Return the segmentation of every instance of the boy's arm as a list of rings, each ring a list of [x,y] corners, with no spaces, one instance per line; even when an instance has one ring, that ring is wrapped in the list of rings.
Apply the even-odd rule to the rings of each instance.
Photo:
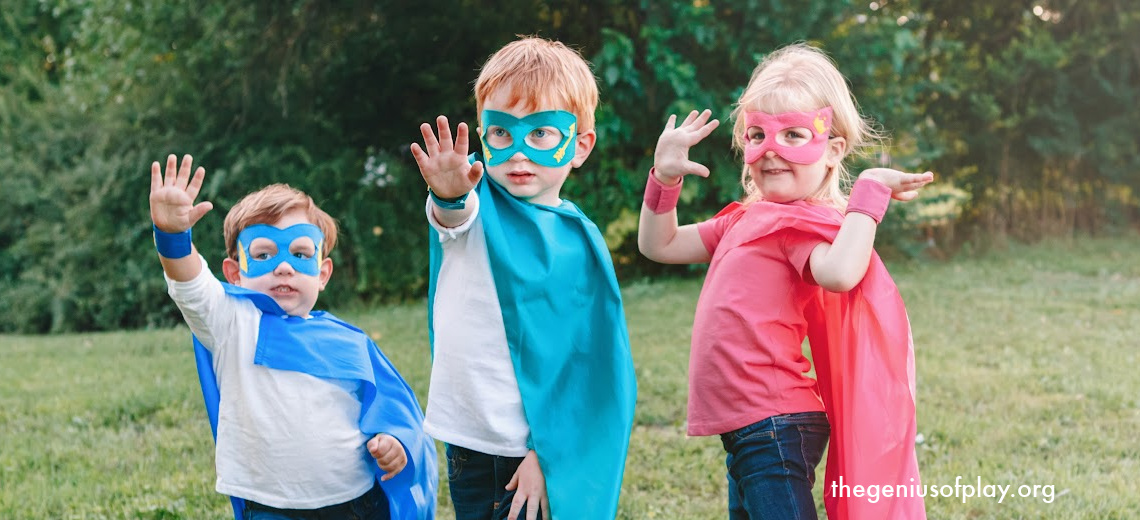
[[[424,149],[414,142],[411,146],[411,151],[428,186],[433,204],[433,215],[438,222],[445,227],[456,227],[468,220],[474,208],[465,202],[467,196],[480,180],[483,172],[483,164],[479,162],[472,164],[468,162],[468,126],[464,123],[459,123],[454,142],[451,135],[449,124],[445,116],[439,115],[436,121],[439,134],[438,140],[429,123],[423,123],[420,128],[424,139]]]
[[[164,271],[172,280],[183,282],[193,280],[201,271],[201,260],[192,244],[190,231],[193,225],[213,208],[210,202],[193,203],[201,188],[206,170],[200,166],[191,178],[192,157],[186,154],[179,169],[176,156],[172,154],[167,159],[165,176],[161,176],[159,163],[155,160],[151,168],[150,213],[155,230],[155,242]]]
[[[874,168],[862,172],[852,191],[846,214],[834,241],[829,244],[824,242],[814,248],[809,259],[811,274],[817,284],[825,289],[835,292],[848,292],[861,282],[868,269],[878,224],[881,220],[891,198],[904,201],[917,197],[917,190],[933,180],[933,173],[911,174],[885,168]]]
[[[680,126],[674,128],[677,116],[671,115],[656,147],[654,161],[654,167],[651,171],[639,220],[638,241],[639,251],[649,259],[663,263],[702,263],[711,260],[711,253],[706,248],[695,225],[677,226],[676,203],[683,177],[688,174],[706,177],[710,174],[708,168],[688,159],[688,152],[691,147],[706,137],[719,125],[719,120],[710,120],[711,110],[700,112],[692,111]]]

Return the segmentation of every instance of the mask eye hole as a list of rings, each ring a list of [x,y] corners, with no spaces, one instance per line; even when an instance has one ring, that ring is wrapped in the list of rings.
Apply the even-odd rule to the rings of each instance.
[[[278,253],[277,245],[272,241],[267,238],[255,238],[249,246],[249,253],[252,260],[262,261],[271,259]]]
[[[290,244],[290,254],[296,258],[305,259],[312,258],[316,253],[316,249],[312,239],[308,237],[299,237]]]
[[[545,126],[536,128],[527,134],[526,143],[530,146],[538,150],[549,150],[555,148],[562,142],[564,136],[562,132],[556,128],[551,126]]]
[[[759,144],[763,142],[765,138],[765,135],[763,129],[759,127],[754,126],[747,128],[745,136],[746,137],[746,141],[752,144]]]
[[[802,146],[810,142],[813,137],[812,133],[808,128],[802,127],[792,127],[781,130],[777,135],[777,143],[783,146],[792,147],[797,147]]]
[[[495,126],[493,125],[488,128],[485,138],[488,145],[498,149],[510,147],[513,143],[513,137],[508,129],[499,126]]]

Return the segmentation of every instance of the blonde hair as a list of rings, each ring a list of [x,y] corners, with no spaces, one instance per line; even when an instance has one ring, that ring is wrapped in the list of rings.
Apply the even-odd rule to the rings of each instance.
[[[765,57],[754,71],[748,85],[740,97],[732,114],[734,120],[733,147],[743,151],[746,126],[743,111],[761,111],[772,114],[787,112],[806,112],[830,106],[833,112],[831,137],[844,137],[847,145],[845,153],[835,168],[830,169],[818,190],[808,196],[808,200],[835,207],[842,210],[846,207],[847,198],[842,185],[850,182],[850,175],[842,160],[851,154],[863,154],[866,148],[879,144],[883,138],[870,121],[861,116],[845,79],[828,56],[821,50],[803,43],[797,43],[779,49]],[[744,164],[741,181],[745,194],[745,204],[761,199],[762,194],[749,174],[749,166]]]
[[[589,65],[579,53],[560,42],[536,37],[523,37],[502,48],[492,55],[482,67],[474,88],[477,104],[477,110],[481,117],[484,103],[492,94],[502,88],[508,88],[510,105],[524,101],[528,110],[536,110],[542,105],[558,107],[574,114],[578,120],[578,132],[593,130],[595,122],[595,111],[599,98],[596,80]]]
[[[325,238],[321,248],[321,256],[326,259],[336,243],[337,235],[337,226],[334,219],[318,207],[308,195],[285,184],[273,184],[245,196],[229,211],[224,221],[224,238],[227,256],[232,259],[237,259],[237,238],[241,231],[250,226],[257,224],[273,224],[286,214],[298,209],[305,210],[308,221],[319,227]]]

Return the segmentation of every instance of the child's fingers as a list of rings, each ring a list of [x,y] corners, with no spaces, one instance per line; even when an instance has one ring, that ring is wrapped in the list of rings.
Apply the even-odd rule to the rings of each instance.
[[[468,150],[469,132],[467,124],[464,122],[460,122],[457,127],[454,149],[456,153],[465,156],[468,154]]]
[[[719,120],[714,119],[703,126],[696,131],[695,134],[698,138],[697,140],[702,140],[708,136],[713,131],[719,126]]]
[[[693,122],[694,126],[704,125],[708,120],[711,116],[711,109],[706,109],[701,111],[697,118]]]
[[[918,196],[918,192],[915,190],[911,190],[907,191],[904,191],[892,194],[892,198],[901,201],[909,201],[914,199]]]
[[[412,143],[410,146],[410,150],[422,173],[425,169],[425,166],[429,159],[428,154],[416,143]]]
[[[439,143],[430,124],[426,123],[422,123],[420,127],[421,133],[424,139],[425,145],[425,149],[428,153],[429,157],[434,152],[439,150]]]
[[[543,520],[551,520],[549,502],[548,498],[544,494],[540,500],[541,509],[543,517]]]
[[[151,167],[151,186],[150,190],[152,194],[163,186],[163,184],[160,167],[158,161],[153,161]]]
[[[516,492],[514,497],[513,497],[507,520],[517,520],[527,497],[520,492]]]
[[[519,481],[519,475],[517,469],[516,471],[504,489],[508,491],[513,491],[517,488]]]
[[[436,121],[439,134],[439,139],[440,149],[445,152],[453,150],[453,141],[452,136],[446,116],[441,115],[438,116]]]
[[[164,180],[164,186],[170,187],[175,185],[177,176],[177,157],[173,154],[168,155]]]
[[[676,116],[675,114],[671,114],[668,119],[666,123],[665,130],[671,130],[675,128]]]
[[[483,173],[483,166],[482,162],[474,162],[471,166],[467,174],[468,180],[471,184],[476,184],[480,179]]]
[[[695,110],[692,110],[683,122],[681,126],[684,127],[689,125],[699,116],[699,112]]]
[[[213,208],[212,202],[203,202],[196,205],[191,209],[191,213],[189,217],[190,221],[190,226],[192,227]]]
[[[200,166],[196,170],[187,187],[187,192],[192,202],[199,194],[204,180],[205,168]]]
[[[183,156],[181,166],[179,169],[176,184],[178,188],[185,190],[189,182],[193,160],[192,156],[188,154]]]
[[[526,514],[526,520],[538,520],[539,502],[531,497],[531,499],[526,501],[526,505],[527,509]]]
[[[702,164],[691,161],[687,161],[683,166],[683,170],[685,173],[707,178],[710,174],[710,170]]]
[[[390,480],[390,479],[395,477],[403,468],[393,470],[386,473],[381,477],[381,481],[385,481]]]

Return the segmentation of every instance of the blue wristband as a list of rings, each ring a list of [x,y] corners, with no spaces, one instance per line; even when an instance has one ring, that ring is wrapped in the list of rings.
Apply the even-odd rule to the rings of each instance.
[[[170,259],[178,259],[183,258],[191,254],[192,248],[191,229],[178,233],[166,233],[153,226],[154,240],[155,246],[157,251],[162,257]]]
[[[466,193],[459,197],[452,199],[444,199],[438,196],[429,188],[429,194],[435,204],[443,209],[452,210],[460,210],[465,208],[465,201],[470,192]]]

